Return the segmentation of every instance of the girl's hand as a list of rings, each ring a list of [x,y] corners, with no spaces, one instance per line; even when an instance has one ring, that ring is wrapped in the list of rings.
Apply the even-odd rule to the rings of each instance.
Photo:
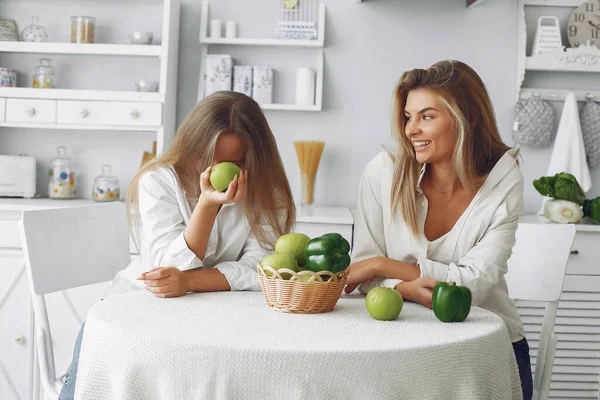
[[[151,270],[141,275],[137,280],[144,280],[145,285],[145,289],[153,293],[156,297],[163,298],[176,297],[183,296],[188,290],[186,277],[184,273],[175,267],[159,267]]]
[[[432,293],[435,286],[439,281],[429,278],[419,278],[410,282],[402,282],[397,285],[396,288],[404,298],[421,304],[428,308],[432,309]]]
[[[347,294],[353,292],[358,285],[364,282],[372,279],[378,276],[376,272],[380,262],[381,257],[373,257],[348,266],[348,274],[347,279],[346,286],[344,290]]]
[[[219,205],[238,202],[245,199],[248,175],[248,171],[241,171],[238,179],[236,175],[225,192],[217,192],[212,186],[209,179],[211,170],[210,166],[200,175],[200,181],[201,195],[198,203],[218,204]]]

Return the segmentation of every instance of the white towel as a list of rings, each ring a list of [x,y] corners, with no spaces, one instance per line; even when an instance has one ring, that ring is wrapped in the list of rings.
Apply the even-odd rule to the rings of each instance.
[[[588,192],[592,185],[590,173],[587,163],[576,97],[573,92],[569,92],[565,98],[564,105],[550,161],[546,176],[552,176],[560,172],[566,172],[572,174],[577,180],[581,186],[584,192]],[[542,202],[542,206],[539,213],[543,214],[544,203],[550,198],[545,197]]]

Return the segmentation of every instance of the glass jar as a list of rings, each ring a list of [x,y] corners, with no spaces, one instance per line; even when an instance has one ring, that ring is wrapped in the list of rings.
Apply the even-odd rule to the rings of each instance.
[[[33,88],[55,88],[55,68],[51,64],[51,60],[43,57],[40,61],[40,65],[36,66],[33,78]]]
[[[50,198],[59,199],[71,199],[75,197],[76,190],[75,183],[75,173],[72,168],[71,159],[66,156],[67,148],[62,146],[57,148],[57,156],[51,160],[51,165],[49,171],[49,180],[48,189]]]
[[[21,33],[21,40],[27,42],[45,42],[48,38],[45,28],[39,25],[39,16],[31,16],[32,23],[24,28]]]
[[[71,16],[71,43],[95,43],[95,18],[87,16]]]
[[[92,200],[99,202],[105,202],[118,201],[120,198],[120,191],[118,178],[111,174],[111,165],[102,165],[102,174],[95,178],[92,193]]]

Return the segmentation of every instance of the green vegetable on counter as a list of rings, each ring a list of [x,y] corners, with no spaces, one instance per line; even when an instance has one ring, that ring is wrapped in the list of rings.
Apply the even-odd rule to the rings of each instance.
[[[600,197],[596,197],[595,199],[585,199],[583,206],[583,212],[584,216],[589,217],[595,222],[600,223]]]
[[[583,206],[585,198],[585,193],[573,175],[568,173],[558,173],[553,176],[545,176],[533,181],[533,185],[538,192],[544,196],[553,198],[557,200],[565,200],[573,202]]]
[[[457,286],[453,281],[449,284],[445,282],[440,282],[435,285],[432,296],[432,307],[435,315],[441,322],[461,322],[466,319],[471,309],[472,295],[469,288],[462,286]]]

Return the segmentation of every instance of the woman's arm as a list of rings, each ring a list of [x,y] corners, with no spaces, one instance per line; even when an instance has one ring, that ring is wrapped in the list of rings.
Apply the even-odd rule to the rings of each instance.
[[[422,276],[444,281],[453,281],[460,285],[466,286],[471,290],[474,305],[480,304],[488,297],[490,290],[496,286],[507,271],[507,262],[512,254],[512,249],[515,243],[515,235],[519,219],[523,212],[523,182],[522,180],[510,190],[504,201],[496,211],[486,232],[479,242],[456,263],[445,264],[424,258],[418,258],[418,262]]]

